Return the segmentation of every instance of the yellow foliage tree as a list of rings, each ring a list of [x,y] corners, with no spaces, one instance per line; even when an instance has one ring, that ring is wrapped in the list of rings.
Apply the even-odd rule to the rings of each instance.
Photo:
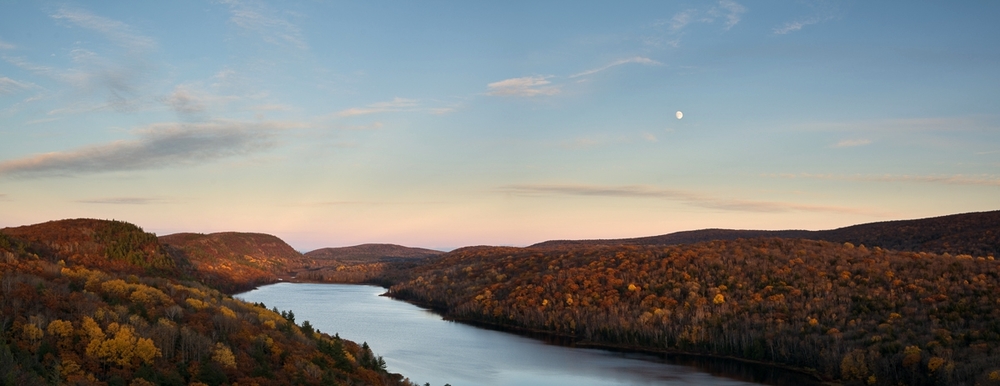
[[[68,348],[72,346],[72,339],[74,331],[73,323],[57,319],[49,323],[48,327],[46,328],[46,332],[51,336],[57,337],[58,341],[57,343],[60,348]]]
[[[213,351],[212,360],[227,368],[236,368],[236,362],[235,357],[230,348],[221,342],[217,342]]]
[[[904,351],[903,365],[909,367],[920,363],[921,359],[921,349],[916,346],[907,346]]]
[[[197,310],[200,310],[205,308],[209,305],[200,300],[192,298],[189,298],[185,300],[185,303],[194,308]]]
[[[223,315],[230,318],[236,318],[236,315],[234,311],[229,308],[225,306],[221,306],[220,308],[219,306],[219,312]]]
[[[940,357],[934,357],[931,358],[928,362],[928,368],[930,372],[934,372],[940,368],[940,367],[946,363],[946,360]]]
[[[107,281],[101,284],[101,289],[106,293],[118,297],[124,297],[128,295],[131,289],[131,286],[123,280],[118,279]]]
[[[114,323],[108,326],[108,331],[114,333],[114,337],[102,341],[93,339],[87,348],[87,354],[109,364],[117,365],[123,368],[130,368],[133,364],[133,359],[137,358],[144,363],[151,363],[154,358],[161,355],[159,350],[150,339],[136,337],[133,327],[126,325],[118,325]]]
[[[841,363],[841,372],[844,380],[861,380],[866,378],[869,374],[869,369],[866,360],[864,350],[856,349],[845,355]]]
[[[25,340],[29,341],[33,346],[40,341],[44,335],[44,331],[38,327],[34,324],[29,323],[22,326],[22,334]]]
[[[137,303],[142,303],[147,305],[168,304],[172,302],[168,296],[158,289],[139,284],[140,285],[136,285],[136,289],[130,296],[130,300]]]

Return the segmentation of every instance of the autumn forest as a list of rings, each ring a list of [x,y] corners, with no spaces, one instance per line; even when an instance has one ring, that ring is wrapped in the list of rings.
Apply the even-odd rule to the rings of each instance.
[[[867,224],[825,232],[768,234],[713,230],[640,239],[544,243],[530,247],[466,247],[446,253],[387,245],[329,248],[303,254],[271,235],[240,233],[154,235],[126,222],[79,219],[0,229],[0,384],[165,385],[284,384],[411,385],[404,375],[394,374],[370,347],[316,330],[306,321],[295,321],[294,310],[280,310],[231,298],[231,294],[280,280],[377,284],[386,287],[390,296],[429,307],[453,320],[563,337],[581,347],[725,357],[794,369],[826,382],[862,385],[1000,384],[1000,264],[993,255],[999,246],[1000,211],[894,223]]]

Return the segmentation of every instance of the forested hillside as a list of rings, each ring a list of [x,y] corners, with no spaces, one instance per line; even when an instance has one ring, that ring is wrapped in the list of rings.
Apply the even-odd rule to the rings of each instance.
[[[823,240],[840,243],[847,242],[896,250],[958,254],[987,255],[1000,256],[1000,211],[959,214],[913,220],[889,221],[856,225],[830,230],[815,231],[797,230],[779,230],[775,231],[757,230],[709,229],[679,232],[657,236],[622,239],[590,240],[554,240],[535,244],[530,247],[551,248],[590,245],[669,245],[686,244],[716,240],[734,240],[742,238],[771,237]]]
[[[411,385],[400,376],[386,372],[384,362],[366,346],[318,332],[306,321],[296,326],[293,311],[267,310],[263,305],[241,302],[194,280],[185,280],[184,263],[172,261],[154,236],[129,223],[93,220],[69,220],[0,230],[0,385],[74,384],[85,385],[217,385],[226,384],[291,385],[296,384]]]
[[[418,259],[441,255],[445,252],[435,250],[420,248],[415,248],[392,244],[364,244],[355,246],[332,248],[322,248],[305,253],[305,256],[318,260],[323,259],[330,259],[345,262],[369,262],[399,259]]]
[[[1000,384],[1000,264],[994,257],[891,251],[876,247],[811,240],[766,238],[719,241],[673,246],[589,246],[558,248],[475,247],[457,250],[411,272],[408,279],[391,287],[392,296],[433,305],[452,318],[567,335],[582,343],[639,349],[688,352],[728,356],[792,366],[809,371],[825,379],[840,380],[850,384],[911,385]]]

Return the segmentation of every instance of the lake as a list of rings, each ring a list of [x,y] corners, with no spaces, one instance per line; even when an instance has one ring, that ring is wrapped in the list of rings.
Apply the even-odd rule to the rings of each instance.
[[[463,386],[474,385],[595,385],[714,385],[807,384],[812,380],[793,372],[727,360],[691,357],[673,358],[569,347],[517,335],[444,320],[440,315],[408,303],[379,296],[386,290],[377,286],[298,283],[278,283],[234,296],[249,302],[262,302],[269,308],[294,311],[297,324],[307,320],[320,331],[360,343],[367,342],[375,353],[383,357],[390,372],[400,373],[419,384]]]

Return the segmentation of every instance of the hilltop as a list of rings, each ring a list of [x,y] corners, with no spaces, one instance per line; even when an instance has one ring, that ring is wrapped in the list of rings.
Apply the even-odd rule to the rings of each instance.
[[[10,236],[26,243],[26,247],[34,252],[44,256],[59,256],[68,263],[120,272],[134,273],[151,272],[177,274],[190,270],[189,262],[181,258],[170,256],[154,235],[145,232],[139,227],[125,222],[87,219],[72,219],[68,220],[51,221],[39,224],[0,229],[0,233]]]
[[[539,243],[529,246],[536,248],[555,248],[569,246],[622,245],[669,245],[688,244],[706,241],[764,237],[797,238],[835,242],[849,242],[895,250],[958,254],[969,254],[979,256],[993,255],[1000,256],[1000,210],[994,211],[967,213],[920,219],[890,221],[862,224],[829,230],[814,231],[800,230],[751,230],[709,229],[679,232],[656,236],[620,239],[590,240],[552,240]]]
[[[318,260],[323,259],[328,259],[344,261],[353,261],[357,262],[364,261],[378,261],[396,259],[418,259],[436,256],[443,254],[445,252],[430,249],[407,247],[394,244],[363,244],[355,246],[331,248],[322,248],[305,253],[305,256]]]

